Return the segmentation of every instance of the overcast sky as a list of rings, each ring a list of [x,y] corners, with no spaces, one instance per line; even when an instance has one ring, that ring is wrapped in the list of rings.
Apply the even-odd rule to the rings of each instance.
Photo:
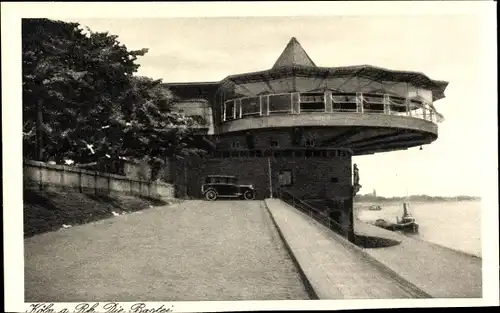
[[[423,72],[433,79],[450,81],[445,98],[436,102],[435,107],[445,116],[446,121],[439,125],[439,138],[421,151],[416,148],[404,151],[356,157],[354,161],[360,169],[362,193],[368,193],[375,189],[379,195],[425,194],[450,196],[463,194],[472,195],[481,195],[481,140],[482,127],[480,111],[496,104],[485,101],[480,97],[482,78],[479,70],[484,47],[480,41],[482,22],[479,16],[371,16],[282,17],[123,19],[94,19],[68,18],[63,20],[78,22],[94,31],[106,31],[119,36],[119,41],[131,49],[149,48],[149,53],[138,60],[141,65],[138,74],[162,79],[167,82],[218,81],[232,74],[270,69],[291,37],[296,37],[317,66],[338,66],[368,64],[399,70],[410,70]]]

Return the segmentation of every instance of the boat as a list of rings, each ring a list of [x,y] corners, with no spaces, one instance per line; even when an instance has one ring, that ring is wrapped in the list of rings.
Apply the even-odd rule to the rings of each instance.
[[[413,216],[408,211],[408,207],[409,205],[406,201],[403,205],[403,214],[401,218],[402,219],[397,218],[397,222],[395,226],[396,230],[411,231],[415,233],[418,232],[419,225],[418,224]]]
[[[419,229],[419,226],[414,217],[408,211],[408,204],[404,202],[403,207],[403,214],[401,218],[402,219],[396,218],[396,223],[390,222],[383,219],[377,219],[374,224],[376,226],[389,230],[393,231],[397,231],[410,232],[417,233]]]
[[[373,205],[369,207],[369,210],[372,211],[379,211],[383,209],[378,205]]]

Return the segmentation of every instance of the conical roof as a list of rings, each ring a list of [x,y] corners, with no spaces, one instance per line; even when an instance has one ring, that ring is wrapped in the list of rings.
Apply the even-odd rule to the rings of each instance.
[[[276,68],[286,66],[300,66],[317,67],[307,54],[295,37],[292,37],[282,53],[275,63],[273,68]]]

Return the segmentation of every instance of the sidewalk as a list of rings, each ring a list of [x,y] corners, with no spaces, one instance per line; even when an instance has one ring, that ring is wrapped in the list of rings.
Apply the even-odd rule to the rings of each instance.
[[[386,248],[370,249],[362,249],[381,263],[394,271],[403,278],[409,281],[435,298],[482,298],[482,259],[474,256],[414,238],[412,238],[365,223],[359,220],[355,220],[354,226],[356,234],[382,237],[400,241],[399,245]]]
[[[480,298],[482,294],[482,260],[476,257],[392,232],[355,220],[355,232],[359,235],[382,237],[399,241],[398,245],[386,248],[362,249],[348,242],[319,223],[281,201],[276,199],[267,199],[266,203],[282,233],[306,275],[311,281],[311,285],[326,298],[330,299],[335,296],[354,297],[386,297],[393,298],[406,296],[401,291],[413,286],[413,291],[420,290],[432,297],[439,298]],[[330,286],[335,286],[336,292]],[[402,286],[399,290],[396,285]],[[406,281],[409,286],[404,286]]]
[[[397,281],[388,273],[375,266],[366,258],[356,250],[350,249],[333,237],[331,231],[323,227],[300,212],[277,199],[266,199],[266,204],[283,237],[319,299],[384,299],[415,298],[424,297],[423,293],[416,291],[409,286]]]

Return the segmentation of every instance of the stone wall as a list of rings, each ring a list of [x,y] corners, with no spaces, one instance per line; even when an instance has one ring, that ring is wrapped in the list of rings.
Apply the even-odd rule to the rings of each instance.
[[[124,176],[94,171],[90,171],[69,166],[47,164],[42,162],[30,161],[24,161],[23,168],[23,174],[24,188],[28,188],[46,190],[67,190],[78,191],[84,193],[111,194],[115,193],[132,195],[160,199],[169,199],[174,197],[174,189],[173,185],[164,183],[133,179]]]

